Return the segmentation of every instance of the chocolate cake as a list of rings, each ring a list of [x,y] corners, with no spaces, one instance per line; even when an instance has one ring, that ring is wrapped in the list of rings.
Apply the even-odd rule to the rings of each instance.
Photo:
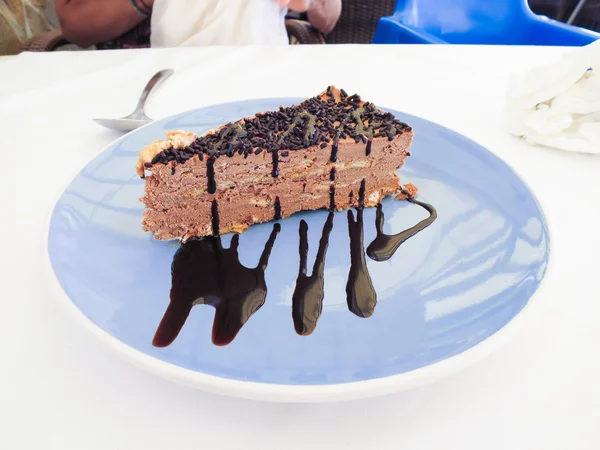
[[[403,165],[413,138],[411,127],[356,95],[347,95],[345,91],[330,86],[326,91],[297,105],[261,113],[224,125],[201,136],[181,131],[168,132],[166,140],[156,141],[140,151],[136,172],[145,180],[145,195],[140,199],[146,206],[143,222],[144,230],[151,231],[156,239],[171,239],[241,232],[253,224],[284,218],[298,211],[325,208],[340,210],[354,206],[376,206],[385,196],[400,192],[400,181],[396,172]],[[411,185],[410,196],[417,192]]]

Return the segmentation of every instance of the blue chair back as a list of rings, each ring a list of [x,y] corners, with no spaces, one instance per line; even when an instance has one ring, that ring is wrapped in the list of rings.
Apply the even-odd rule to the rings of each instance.
[[[597,39],[600,35],[593,32],[561,23],[532,13],[527,0],[397,0],[394,16],[381,19],[374,41],[376,43],[443,43],[466,44],[539,45],[584,45]]]

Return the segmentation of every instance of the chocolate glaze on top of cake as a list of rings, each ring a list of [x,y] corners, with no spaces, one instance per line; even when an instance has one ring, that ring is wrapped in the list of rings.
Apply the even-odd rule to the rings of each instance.
[[[300,150],[319,145],[322,149],[332,144],[331,160],[335,162],[337,158],[337,143],[340,139],[353,138],[356,142],[363,141],[366,145],[366,154],[370,154],[371,138],[387,137],[391,141],[395,136],[411,129],[409,125],[398,120],[390,113],[379,110],[371,103],[362,103],[360,97],[356,94],[349,96],[341,89],[339,102],[334,96],[332,88],[328,87],[326,93],[321,96],[308,99],[298,105],[287,107],[280,107],[278,111],[270,111],[226,125],[219,130],[197,138],[191,145],[181,149],[169,148],[157,154],[152,160],[150,165],[159,163],[164,164],[174,161],[180,164],[197,155],[202,159],[204,154],[216,158],[225,155],[232,157],[236,152],[247,157],[251,153],[258,154],[265,150],[269,152],[276,152],[280,150]],[[278,155],[274,155],[273,160],[274,165],[273,176],[277,176]]]

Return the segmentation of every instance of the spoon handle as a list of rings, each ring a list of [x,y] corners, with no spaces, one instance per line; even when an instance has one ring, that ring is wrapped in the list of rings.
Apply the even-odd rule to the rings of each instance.
[[[157,84],[167,78],[175,72],[171,69],[166,69],[158,72],[149,80],[142,93],[136,107],[136,112],[144,113],[144,107],[148,97],[150,93]]]

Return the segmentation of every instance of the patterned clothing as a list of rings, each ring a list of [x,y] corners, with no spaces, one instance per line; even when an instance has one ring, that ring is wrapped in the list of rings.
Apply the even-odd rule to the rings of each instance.
[[[150,47],[150,36],[151,32],[150,25],[150,19],[148,18],[126,33],[122,36],[116,39],[95,45],[98,50],[112,49],[121,49],[144,48]]]
[[[0,55],[15,54],[19,53],[22,49],[25,42],[32,37],[41,33],[51,30],[59,26],[54,9],[54,0],[0,0]]]

